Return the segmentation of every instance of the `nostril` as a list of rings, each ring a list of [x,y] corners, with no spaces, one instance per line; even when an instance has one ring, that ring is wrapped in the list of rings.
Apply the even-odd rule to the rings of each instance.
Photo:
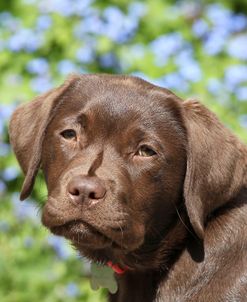
[[[75,188],[69,192],[71,195],[75,196],[79,196],[80,194],[79,190]]]
[[[93,185],[93,186],[88,195],[89,198],[92,199],[97,200],[95,199],[100,199],[104,198],[104,197],[106,193],[106,188],[99,182],[94,181],[96,182]]]
[[[72,182],[69,183],[67,189],[68,193],[73,196],[79,196],[80,194],[80,189],[78,185],[79,184],[77,184],[72,181]]]
[[[95,192],[91,192],[90,194],[89,192],[89,198],[92,199],[97,199]]]

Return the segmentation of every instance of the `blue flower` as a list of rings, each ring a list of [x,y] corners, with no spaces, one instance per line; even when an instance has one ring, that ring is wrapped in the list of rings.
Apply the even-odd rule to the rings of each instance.
[[[32,90],[37,93],[42,93],[47,91],[51,89],[53,86],[49,77],[42,76],[38,76],[38,77],[33,78],[30,83]]]
[[[39,2],[39,10],[43,13],[57,13],[65,17],[69,17],[69,16],[73,15],[74,11],[73,10],[73,6],[70,0],[44,0]]]
[[[12,194],[12,196],[11,201],[13,206],[14,214],[18,220],[22,221],[27,220],[32,220],[32,222],[37,223],[39,223],[40,219],[39,215],[38,210],[34,202],[29,200],[30,201],[26,201],[23,203],[21,203],[19,197],[19,193],[16,192]]]
[[[129,4],[128,11],[128,15],[134,18],[138,19],[142,17],[146,14],[147,10],[147,5],[145,3],[139,2],[133,2]]]
[[[243,65],[233,65],[226,68],[225,73],[225,84],[227,88],[231,91],[233,91],[238,85],[243,83],[247,81],[247,66]]]
[[[1,25],[3,26],[7,24],[4,22],[7,22],[13,18],[13,16],[10,12],[6,11],[4,11],[0,13],[0,25]]]
[[[122,27],[119,33],[119,38],[115,40],[120,43],[125,42],[130,39],[134,36],[139,24],[138,25],[138,20],[134,17],[130,16],[126,16],[124,21],[122,25]]]
[[[215,95],[219,95],[223,88],[222,82],[215,78],[211,78],[208,80],[207,87],[208,91],[212,94]]]
[[[84,39],[86,34],[96,34],[98,35],[103,34],[104,30],[104,26],[102,21],[99,16],[97,11],[94,11],[86,17],[80,22],[75,26],[73,32],[76,38],[80,39]]]
[[[10,145],[2,142],[0,140],[0,156],[4,156],[3,157],[8,155],[10,152]],[[0,126],[0,134],[1,136],[4,132],[4,127],[2,127],[1,123]]]
[[[242,101],[247,102],[247,86],[243,86],[236,89],[236,96],[239,101]]]
[[[145,53],[145,46],[142,44],[133,44],[129,49],[129,54],[135,58],[138,58],[139,59],[144,57]]]
[[[180,50],[176,55],[174,59],[175,64],[178,66],[182,66],[184,63],[185,62],[189,62],[194,61],[194,59],[193,48],[189,46],[186,45],[187,47]]]
[[[202,76],[202,72],[200,67],[198,63],[193,57],[193,52],[191,48],[186,48],[188,49],[183,50],[176,56],[174,60],[179,69],[179,72],[182,77],[186,80],[193,82],[197,82],[201,80]]]
[[[36,26],[37,30],[45,30],[49,29],[52,25],[52,18],[48,15],[41,15],[37,17]]]
[[[125,42],[133,36],[138,26],[138,21],[135,17],[129,16],[125,16],[121,10],[117,7],[114,6],[110,6],[105,9],[103,13],[104,25],[102,32],[108,37],[114,41],[118,43],[119,43]]]
[[[117,61],[116,56],[112,53],[107,53],[100,56],[100,62],[101,66],[107,68],[116,67],[117,65]]]
[[[24,42],[22,37],[20,35],[16,34],[12,36],[9,40],[7,45],[10,50],[14,52],[18,52],[18,51],[22,50],[23,46],[25,42]]]
[[[91,10],[91,6],[90,5],[95,1],[93,0],[74,0],[71,4],[73,7],[74,14],[80,16],[84,16],[89,14]]]
[[[247,34],[243,34],[236,37],[233,37],[230,41],[227,47],[227,53],[233,57],[243,60],[247,60]]]
[[[58,63],[57,68],[58,72],[63,75],[67,75],[71,73],[78,72],[78,68],[72,61],[68,60],[63,60]]]
[[[124,17],[124,15],[123,13],[118,7],[114,6],[109,6],[104,10],[103,15],[104,18],[107,23],[113,26],[115,24],[116,27],[117,25],[117,24],[122,22]]]
[[[155,62],[157,66],[161,66],[165,65],[170,56],[174,55],[185,46],[185,43],[180,33],[173,33],[171,34],[163,35],[157,38],[153,41],[150,44],[150,48],[153,52],[155,56]]]
[[[13,31],[17,30],[20,26],[20,20],[19,20],[12,15],[11,14],[11,13],[6,11],[1,13],[0,14],[0,27],[4,28],[2,29],[7,29],[11,31]]]
[[[231,19],[231,28],[232,32],[239,32],[245,30],[247,27],[247,19],[246,15],[242,14],[236,14],[238,15],[233,15]]]
[[[76,58],[82,63],[88,64],[89,63],[93,62],[95,58],[95,55],[93,47],[90,45],[85,45],[77,50],[76,54]]]
[[[12,166],[6,168],[1,172],[2,176],[5,181],[11,181],[15,179],[19,176],[20,172],[16,167]]]
[[[173,89],[179,91],[184,92],[188,91],[189,87],[189,86],[186,80],[179,74],[174,72],[164,76],[164,77],[161,78],[163,85],[161,85],[167,88],[172,90]]]
[[[64,238],[56,236],[50,235],[49,235],[48,239],[48,243],[55,251],[57,255],[60,259],[65,259],[65,260],[73,256],[74,256],[74,254],[72,249]]]
[[[37,74],[40,75],[48,73],[49,69],[49,65],[47,60],[44,58],[35,58],[28,62],[27,67],[26,67],[29,72],[33,74]]]
[[[79,295],[80,291],[78,286],[74,283],[71,282],[67,284],[66,288],[66,292],[67,296],[72,297],[77,297]]]
[[[9,120],[10,117],[14,110],[15,110],[16,106],[13,104],[9,104],[7,105],[3,104],[1,105],[0,103],[0,121],[5,121]]]
[[[206,15],[209,20],[215,25],[220,25],[225,26],[230,23],[231,18],[231,14],[230,10],[226,9],[222,4],[214,3],[215,4],[208,5],[206,9]]]
[[[199,38],[203,37],[204,36],[208,33],[209,29],[209,27],[206,21],[202,19],[198,19],[193,23],[192,28],[192,30],[195,36]]]
[[[77,15],[82,16],[84,15],[86,10],[90,7],[90,4],[94,1],[92,0],[72,0],[74,1],[68,0],[44,0],[39,2],[39,10],[43,13],[57,13],[65,17],[69,17],[73,15]]]
[[[24,50],[28,52],[33,52],[40,48],[43,44],[44,43],[44,39],[43,34],[32,31],[31,29],[21,28],[21,29],[17,31],[14,35],[12,35],[8,41],[7,46],[10,50],[14,52],[18,52],[22,50]]]
[[[207,54],[211,55],[215,55],[221,52],[226,44],[227,38],[228,33],[227,32],[224,28],[219,30],[217,29],[216,29],[210,33],[203,45],[204,50]]]
[[[196,61],[185,61],[183,65],[180,67],[179,72],[184,79],[192,82],[196,82],[200,81],[202,77],[202,73],[201,69],[199,65]]]

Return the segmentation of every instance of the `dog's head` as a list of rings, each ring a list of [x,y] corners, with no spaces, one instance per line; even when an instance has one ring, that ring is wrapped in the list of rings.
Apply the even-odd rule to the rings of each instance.
[[[104,262],[128,254],[139,249],[146,244],[158,242],[168,234],[177,219],[179,209],[184,207],[195,233],[203,239],[206,216],[220,206],[234,194],[240,185],[240,176],[234,173],[239,154],[234,150],[235,138],[221,125],[213,114],[197,102],[192,101],[184,102],[168,90],[157,87],[137,78],[124,76],[96,75],[71,76],[62,86],[49,92],[18,108],[11,119],[10,128],[10,138],[18,160],[26,176],[21,193],[21,199],[25,199],[31,192],[38,169],[41,166],[44,173],[48,190],[48,199],[43,211],[42,221],[53,233],[65,236],[85,255]]]

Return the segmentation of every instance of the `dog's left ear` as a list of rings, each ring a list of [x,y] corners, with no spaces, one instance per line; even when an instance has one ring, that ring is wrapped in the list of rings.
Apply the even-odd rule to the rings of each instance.
[[[237,194],[243,184],[244,172],[244,168],[246,161],[246,148],[224,125],[220,123],[216,116],[199,102],[193,100],[183,101],[183,115],[187,133],[188,144],[187,145],[187,168],[184,185],[184,195],[186,207],[190,221],[197,235],[202,239],[204,235],[204,226],[208,215],[221,206],[226,203]]]
[[[22,188],[20,199],[23,200],[28,197],[32,190],[37,172],[40,166],[41,158],[42,145],[45,132],[47,126],[53,117],[65,91],[72,85],[78,77],[71,75],[63,85],[37,97],[31,102],[20,106],[16,109],[11,118],[9,128],[10,141],[19,163],[25,175],[25,179]]]

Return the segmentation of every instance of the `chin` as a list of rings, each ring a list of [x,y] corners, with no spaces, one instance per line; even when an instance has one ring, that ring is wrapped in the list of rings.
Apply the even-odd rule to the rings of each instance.
[[[140,233],[136,237],[131,230],[124,230],[120,231],[111,229],[107,231],[102,231],[87,223],[81,220],[73,220],[61,225],[53,226],[49,226],[50,231],[55,235],[62,236],[69,240],[72,244],[79,252],[83,256],[93,261],[100,263],[105,264],[109,261],[115,261],[119,263],[126,263],[126,259],[127,255],[136,250],[141,246],[144,240],[144,236],[140,236]]]

